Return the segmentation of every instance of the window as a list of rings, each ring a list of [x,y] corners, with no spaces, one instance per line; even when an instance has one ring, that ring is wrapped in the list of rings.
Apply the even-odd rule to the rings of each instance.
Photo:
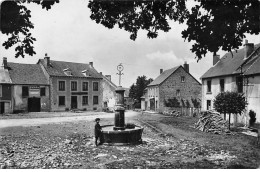
[[[88,82],[83,82],[82,85],[82,91],[88,91]]]
[[[224,79],[220,79],[220,92],[224,92],[225,90],[224,85],[225,87],[225,80]]]
[[[181,82],[185,82],[185,76],[181,76]]]
[[[93,104],[96,105],[98,104],[98,96],[93,96]]]
[[[30,96],[29,95],[29,90],[28,86],[22,86],[22,97]]]
[[[98,82],[93,82],[93,91],[98,91]]]
[[[83,105],[88,105],[88,96],[83,96],[82,99],[82,105],[85,106]]]
[[[59,106],[65,106],[65,96],[59,96]]]
[[[2,85],[0,85],[0,97],[2,97]]]
[[[59,84],[58,85],[59,91],[65,91],[65,81],[59,81]]]
[[[77,81],[71,81],[71,91],[77,91]]]
[[[41,87],[40,90],[40,96],[45,96],[46,94],[45,87]]]
[[[211,80],[208,80],[207,83],[207,93],[211,93]]]
[[[180,96],[180,90],[176,90],[176,96]]]
[[[237,91],[238,93],[242,93],[243,91],[243,78],[241,77],[237,77],[236,79]]]

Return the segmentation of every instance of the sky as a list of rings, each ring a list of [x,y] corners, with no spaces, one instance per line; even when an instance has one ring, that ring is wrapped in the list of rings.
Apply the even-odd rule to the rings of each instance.
[[[88,7],[88,0],[62,0],[47,11],[40,6],[35,4],[28,4],[27,6],[31,11],[32,16],[31,20],[35,27],[30,31],[36,39],[34,44],[36,55],[32,56],[26,55],[25,58],[19,57],[15,59],[15,52],[13,47],[6,50],[3,46],[0,46],[0,58],[6,57],[9,62],[36,64],[39,59],[44,58],[46,52],[51,60],[85,63],[93,62],[94,68],[105,75],[112,75],[112,81],[117,85],[119,81],[117,67],[121,62],[124,67],[121,83],[122,87],[129,87],[136,82],[137,77],[145,75],[146,77],[155,79],[159,74],[160,69],[166,70],[176,66],[183,65],[186,60],[189,65],[190,72],[199,82],[201,77],[213,64],[212,53],[208,53],[203,59],[198,62],[195,58],[195,54],[190,51],[192,44],[184,40],[181,36],[181,31],[187,27],[184,23],[181,25],[171,21],[169,22],[172,29],[168,32],[159,32],[159,36],[154,39],[148,39],[145,31],[139,31],[136,41],[130,40],[130,33],[120,29],[116,26],[114,29],[109,29],[100,24],[96,24],[96,22],[90,19],[90,10]],[[246,38],[251,43],[256,44],[260,42],[260,37],[255,35],[247,35]],[[7,36],[0,33],[0,44],[7,40]],[[228,52],[220,51],[218,53],[221,57]]]

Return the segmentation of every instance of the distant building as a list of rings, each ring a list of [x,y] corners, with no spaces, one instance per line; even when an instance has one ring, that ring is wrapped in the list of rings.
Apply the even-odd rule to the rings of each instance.
[[[187,101],[192,108],[193,106],[193,100],[200,102],[201,94],[201,85],[189,72],[189,66],[186,62],[183,66],[179,66],[163,71],[163,69],[160,69],[160,75],[152,82],[147,86],[147,91],[143,98],[143,103],[142,109],[153,110],[159,112],[163,112],[166,106],[165,103],[168,99],[176,98],[179,102],[181,106],[186,106]],[[184,101],[185,105],[182,105]]]
[[[125,89],[124,96],[124,102],[126,110],[129,110],[134,108],[134,103],[135,103],[133,98],[129,97],[129,90],[131,89],[127,88],[123,88]]]
[[[12,104],[12,87],[12,83],[7,67],[7,58],[4,57],[2,66],[0,66],[0,114],[7,113],[9,113],[13,111]]]
[[[51,97],[50,99],[51,111],[62,111],[70,109],[95,110],[101,110],[102,108],[103,93],[102,82],[103,78],[101,74],[97,72],[93,66],[93,61],[88,64],[59,61],[50,60],[46,53],[45,59],[40,59],[37,64],[40,65],[50,85],[50,93]]]
[[[101,72],[100,74],[101,74],[103,78],[102,82],[103,96],[103,102],[102,107],[106,108],[110,108],[108,109],[113,110],[116,102],[116,95],[115,91],[117,87],[111,80],[111,75],[107,75],[103,76]]]
[[[246,39],[245,48],[229,53],[225,54],[220,60],[220,55],[213,55],[213,66],[206,72],[201,76],[202,82],[202,109],[205,110],[214,109],[213,102],[217,94],[221,92],[228,91],[235,91],[239,93],[243,93],[246,97],[248,104],[246,112],[241,115],[237,115],[232,117],[230,122],[237,122],[241,123],[248,124],[249,119],[248,112],[251,110],[255,111],[257,116],[256,117],[257,122],[260,122],[260,58],[260,44],[255,45],[252,43],[248,43]]]
[[[2,90],[0,91],[2,94],[1,102],[5,102],[1,104],[1,112],[9,113],[16,112],[32,112],[49,111],[50,107],[49,100],[50,100],[49,93],[49,84],[40,66],[36,64],[24,64],[7,62],[7,58],[3,58],[3,65],[1,68],[1,83]]]

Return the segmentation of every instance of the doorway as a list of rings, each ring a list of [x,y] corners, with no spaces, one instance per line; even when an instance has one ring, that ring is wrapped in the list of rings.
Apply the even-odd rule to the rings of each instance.
[[[71,109],[77,109],[77,96],[71,96]]]
[[[211,100],[207,100],[207,110],[211,110]]]
[[[4,109],[5,106],[4,105],[5,103],[4,102],[0,102],[0,114],[3,114],[5,111],[5,107]]]
[[[28,98],[28,112],[40,112],[41,110],[41,102],[40,98],[36,98],[35,97],[31,98]]]

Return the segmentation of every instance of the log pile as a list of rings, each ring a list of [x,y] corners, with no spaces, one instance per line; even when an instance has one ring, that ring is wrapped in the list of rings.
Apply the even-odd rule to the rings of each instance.
[[[200,113],[198,122],[196,123],[195,124],[195,128],[200,130],[204,132],[211,132],[217,134],[222,134],[224,133],[229,134],[230,132],[228,128],[228,122],[222,118],[220,114],[218,112],[210,110],[211,111],[204,111]]]

